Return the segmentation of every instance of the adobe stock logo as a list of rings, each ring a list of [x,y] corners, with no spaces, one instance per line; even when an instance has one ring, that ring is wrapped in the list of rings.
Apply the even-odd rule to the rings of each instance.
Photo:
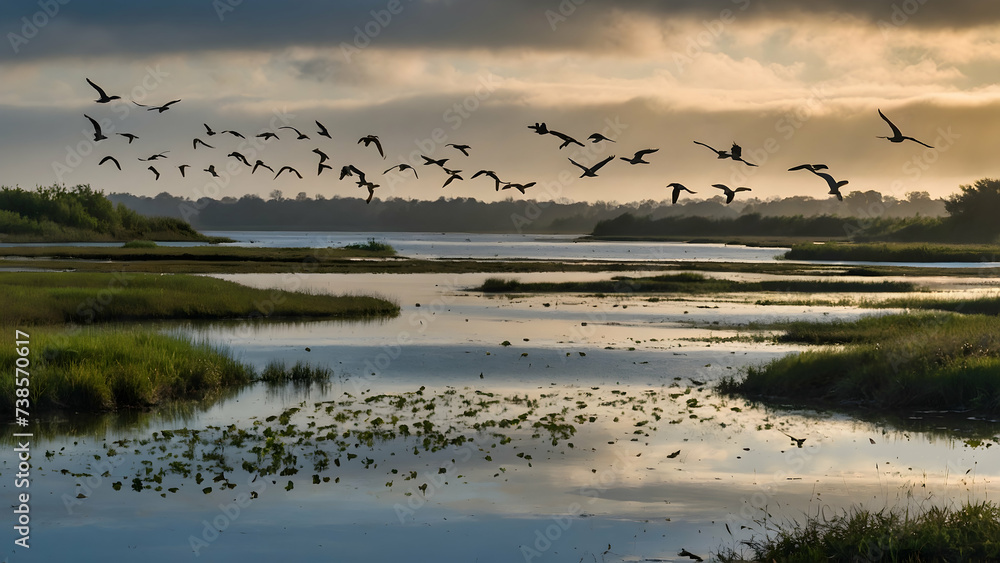
[[[26,45],[40,33],[61,11],[61,6],[67,5],[71,0],[39,0],[37,3],[40,9],[30,16],[21,17],[21,23],[20,34],[13,32],[8,32],[7,37],[15,54],[19,54],[22,47]]]

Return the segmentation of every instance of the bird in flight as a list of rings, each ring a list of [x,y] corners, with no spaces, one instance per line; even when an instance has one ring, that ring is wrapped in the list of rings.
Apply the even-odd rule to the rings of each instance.
[[[164,155],[169,151],[162,151],[164,152],[154,154],[145,159],[140,158],[137,160],[142,161],[154,161],[158,159],[164,158],[168,158]]]
[[[389,168],[382,173],[386,174],[392,170],[397,169],[402,172],[408,169],[413,171],[415,178],[419,178],[417,174],[416,169],[410,165],[405,163],[402,163]]]
[[[287,170],[292,173],[294,173],[299,179],[303,179],[302,178],[301,174],[294,168],[290,166],[284,166],[280,168],[274,178],[275,180],[283,172]]]
[[[450,159],[444,158],[446,159],[435,160],[429,157],[423,155],[419,155],[425,160],[424,165],[429,165],[434,164],[439,166],[443,168],[445,163]]]
[[[327,129],[323,124],[316,120],[315,122],[319,130],[317,134],[328,138],[333,139],[332,138]]]
[[[720,159],[730,158],[731,155],[727,152],[723,150],[718,150],[704,143],[697,141],[693,141],[694,143],[705,147],[717,154],[717,158]]]
[[[161,113],[170,109],[170,106],[181,101],[180,99],[171,101],[159,106],[155,106],[140,104],[133,100],[133,102],[136,106],[147,108],[147,111],[153,111],[155,110]]]
[[[366,181],[364,172],[363,172],[353,165],[348,164],[342,167],[339,180],[342,180],[348,176],[352,177],[356,174],[359,178],[358,183],[360,185]]]
[[[615,142],[615,141],[607,137],[600,133],[593,133],[587,138],[593,143],[598,143],[602,141]]]
[[[587,177],[595,177],[597,176],[596,172],[602,167],[615,158],[615,155],[611,155],[593,166],[589,168],[578,163],[572,159],[568,159],[571,163],[580,168],[583,172],[580,178]]]
[[[266,168],[267,169],[273,173],[274,171],[272,168],[265,164],[262,160],[258,159],[255,163],[252,170],[252,174],[260,167]]]
[[[912,137],[902,135],[900,131],[879,109],[878,112],[882,119],[889,125],[892,130],[893,134],[891,137],[885,136],[879,136],[876,138],[883,138],[895,143],[900,143],[906,140],[910,140],[928,148],[934,148]]]
[[[742,148],[735,143],[733,143],[729,154],[731,159],[735,161],[740,161],[747,165],[756,167],[758,165],[745,161],[742,157]]]
[[[194,138],[192,142],[193,148],[195,150],[196,150],[199,143],[200,143],[204,146],[211,149],[214,149],[215,147],[206,143],[198,138]]]
[[[274,133],[269,131],[266,131],[257,135],[256,136],[256,137],[264,139],[266,141],[273,137],[273,138],[277,139],[281,140],[280,139],[277,134]]]
[[[367,188],[368,192],[368,196],[366,200],[366,204],[369,204],[373,197],[374,193],[374,189],[379,187],[381,185],[366,181],[362,180],[358,182],[358,186]]]
[[[751,191],[751,189],[746,187],[738,187],[734,189],[731,189],[727,186],[723,184],[713,184],[713,187],[724,190],[726,197],[726,205],[730,204],[733,200],[737,192],[744,191]]]
[[[469,145],[461,144],[456,144],[450,143],[446,145],[454,148],[462,152],[465,156],[469,156],[468,150],[471,148]]]
[[[297,140],[302,140],[309,139],[309,137],[300,131],[296,128],[291,126],[282,126],[277,129],[289,129],[294,131],[297,135]]]
[[[240,161],[247,166],[251,165],[243,154],[237,151],[233,151],[226,156],[233,157]]]
[[[554,130],[549,130],[548,133],[561,139],[564,142],[558,147],[561,149],[571,144],[575,144],[584,147],[582,143],[568,135]]]
[[[643,160],[644,155],[655,153],[660,149],[645,149],[636,152],[632,158],[620,157],[620,159],[629,163],[633,165],[640,164],[651,164],[647,161]]]
[[[127,138],[128,140],[128,144],[131,144],[133,140],[138,139],[138,136],[130,133],[116,133],[116,134]]]
[[[510,183],[509,182],[501,189],[508,189],[512,188],[517,189],[520,193],[525,194],[526,189],[536,185],[536,182],[531,182],[526,184]]]
[[[321,164],[325,162],[329,159],[328,155],[321,150],[317,148],[312,150],[312,151],[320,157],[320,161],[319,161]]]
[[[94,141],[98,142],[107,138],[102,132],[101,128],[98,122],[85,114],[84,115],[92,124],[95,130],[94,135]]]
[[[372,143],[374,143],[380,155],[384,160],[385,156],[381,143],[376,135],[368,135],[359,139],[358,143],[364,143],[364,146],[368,146]]]
[[[456,180],[465,180],[458,174],[462,171],[445,170],[450,174],[448,178],[443,185],[442,188],[447,187],[452,181]]]
[[[813,172],[820,170],[828,169],[827,165],[821,164],[802,164],[788,169],[788,171],[807,170]]]
[[[318,162],[318,171],[317,175],[321,175],[324,169],[328,169],[332,170],[332,167],[323,163],[324,162],[320,162],[319,164]]]
[[[155,176],[155,180],[154,181],[159,179],[160,175],[160,173],[152,166],[148,166],[148,170],[152,171]]]
[[[99,165],[103,165],[104,163],[109,161],[113,162],[120,172],[121,168],[120,164],[117,159],[116,159],[112,156],[106,156],[99,161]]]
[[[496,191],[498,191],[502,188],[500,188],[501,181],[495,172],[491,170],[480,170],[472,176],[472,180],[482,175],[490,176],[495,181],[496,185]]]
[[[213,177],[218,178],[219,176],[216,171],[214,165],[210,165],[209,167],[202,171],[209,172]]]
[[[103,89],[96,84],[88,78],[85,80],[97,91],[99,95],[99,99],[95,100],[96,103],[108,103],[112,101],[117,99],[121,99],[120,96],[115,95],[113,96],[108,96]]]
[[[837,182],[830,174],[822,172],[817,172],[813,171],[813,173],[822,178],[826,181],[830,189],[829,194],[837,197],[839,201],[843,201],[843,197],[840,191],[841,187],[849,183],[847,180]]]
[[[190,166],[186,164],[183,164],[178,166],[178,168],[180,172],[182,177],[185,177],[185,170]]]
[[[685,191],[692,194],[698,193],[689,189],[683,185],[679,183],[670,183],[667,187],[672,189],[672,194],[671,203],[675,205],[679,197],[681,191]]]
[[[544,135],[550,132],[544,122],[538,123],[537,122],[533,125],[529,125],[528,128],[533,130],[537,134]]]
[[[213,136],[217,134],[207,123],[203,123],[204,126],[206,130],[206,135],[209,136]]]
[[[227,134],[227,133],[233,136],[243,139],[246,139],[243,135],[236,131],[232,130],[225,130],[220,132],[220,134]]]

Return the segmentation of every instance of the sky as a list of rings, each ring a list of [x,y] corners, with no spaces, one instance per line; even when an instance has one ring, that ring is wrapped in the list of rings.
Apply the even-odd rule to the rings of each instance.
[[[665,199],[669,182],[683,183],[701,198],[720,197],[713,184],[748,187],[760,199],[805,195],[828,198],[825,180],[790,166],[822,162],[834,178],[850,182],[842,191],[873,190],[901,199],[916,191],[944,198],[981,178],[997,176],[995,122],[1000,116],[1000,5],[970,0],[834,1],[752,0],[358,0],[347,1],[181,0],[154,2],[131,0],[13,0],[0,4],[0,77],[0,185],[24,187],[88,184],[105,192],[223,198],[281,191],[286,198],[368,196],[351,178],[338,179],[341,166],[353,164],[376,184],[375,199],[459,197],[621,202]],[[291,165],[303,175],[255,173],[228,155],[233,150],[278,170]],[[541,122],[582,142],[562,149],[555,135],[536,135],[528,126]],[[492,169],[504,182],[537,183],[523,195],[473,173]],[[750,165],[717,156],[693,140],[726,150],[737,142]],[[935,148],[877,138],[892,134],[879,109],[907,135]],[[449,175],[438,165],[423,165],[421,155],[442,159],[464,179],[441,187]],[[594,177],[583,178],[571,159],[588,167],[615,155]],[[121,100],[100,105],[87,77]],[[648,147],[659,149],[636,166],[620,160]],[[377,134],[387,158],[357,140]],[[88,115],[100,122],[108,139],[95,142]],[[325,152],[333,169],[317,174],[319,156],[313,149]],[[208,136],[204,126],[243,133],[247,141],[228,134]],[[162,114],[133,104],[157,105],[180,99]],[[398,163],[414,164],[414,171],[382,173]],[[280,137],[263,143],[253,135],[274,130]],[[99,160],[109,155],[121,162],[121,171]],[[331,140],[317,135],[317,120],[329,129]],[[469,144],[469,157],[447,144]],[[592,132],[615,141],[589,142]],[[164,150],[166,159],[138,161]],[[191,147],[195,137],[215,147]],[[138,135],[132,144],[116,132]],[[310,137],[301,140],[285,125]],[[211,164],[221,176],[204,171]]]

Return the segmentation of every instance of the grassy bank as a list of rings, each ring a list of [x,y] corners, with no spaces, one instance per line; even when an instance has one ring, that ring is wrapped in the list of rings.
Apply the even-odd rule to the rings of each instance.
[[[287,291],[255,289],[232,282],[208,277],[183,275],[76,273],[0,273],[0,326],[23,328],[28,325],[107,322],[159,319],[215,319],[261,317],[367,317],[397,315],[399,306],[378,297],[315,295]]]
[[[959,562],[992,561],[1000,560],[1000,506],[990,501],[974,504],[968,503],[957,509],[935,507],[916,515],[904,512],[884,510],[876,512],[859,508],[827,520],[813,517],[795,528],[779,530],[773,537],[748,542],[752,555],[738,554],[730,550],[719,552],[719,559],[724,562],[753,561],[807,562],[824,561]]]
[[[920,313],[863,318],[855,321],[826,323],[800,322],[787,324],[778,339],[784,342],[826,345],[830,347],[785,356],[762,366],[749,367],[741,378],[727,378],[720,383],[720,391],[759,400],[822,406],[846,406],[905,412],[920,410],[966,410],[997,412],[1000,407],[1000,318],[980,315],[959,315],[948,313]]]
[[[870,282],[811,280],[773,280],[754,282],[742,282],[708,277],[695,273],[677,273],[643,278],[615,277],[609,280],[578,282],[559,282],[523,283],[515,279],[489,278],[476,289],[486,293],[530,293],[555,292],[578,293],[674,293],[697,294],[735,292],[762,292],[816,293],[835,292],[911,292],[917,288],[914,284],[907,282]]]
[[[872,302],[864,303],[863,306],[879,308],[899,308],[925,310],[950,311],[965,314],[1000,315],[1000,296],[992,295],[969,299],[923,298],[916,297],[888,299],[880,302]]]
[[[782,257],[791,260],[902,262],[1000,262],[1000,245],[968,244],[883,243],[855,243],[827,242],[822,244],[796,244]]]

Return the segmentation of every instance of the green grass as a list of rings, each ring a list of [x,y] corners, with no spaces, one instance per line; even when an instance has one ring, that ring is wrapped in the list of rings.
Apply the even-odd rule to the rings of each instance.
[[[843,292],[913,292],[917,286],[908,282],[868,282],[812,280],[771,280],[756,282],[742,282],[708,277],[695,273],[679,273],[640,278],[633,278],[620,276],[607,280],[580,282],[560,282],[522,283],[515,279],[501,278],[488,278],[477,290],[488,293],[563,292],[572,293],[682,293],[695,294],[737,292],[779,292],[802,293]]]
[[[847,513],[828,519],[809,518],[804,524],[780,529],[772,537],[746,542],[753,555],[738,554],[730,550],[723,550],[717,555],[722,562],[753,561],[803,562],[826,561],[881,561],[907,563],[1000,561],[1000,506],[991,502],[965,503],[958,509],[933,507],[919,514],[888,510],[874,511],[856,508]]]
[[[391,256],[396,255],[396,251],[392,246],[387,243],[379,241],[374,238],[370,238],[364,243],[356,243],[345,245],[344,248],[354,250],[384,254]]]
[[[29,325],[72,323],[82,324],[155,319],[212,319],[274,317],[309,317],[313,318],[394,316],[399,312],[399,305],[376,297],[316,295],[278,290],[264,290],[210,277],[182,275],[74,273],[0,273],[0,326],[23,328]]]
[[[965,314],[1000,315],[1000,296],[983,296],[977,298],[967,299],[920,298],[916,297],[889,299],[877,302],[865,302],[863,306],[875,308],[898,308],[945,311],[950,311]]]
[[[121,248],[126,248],[130,249],[135,248],[157,248],[158,246],[155,241],[145,240],[135,240],[124,243]]]
[[[719,391],[765,401],[793,402],[805,405],[862,407],[903,413],[927,409],[996,412],[1000,409],[1000,317],[941,313],[920,313],[863,318],[849,322],[821,323],[800,322],[786,324],[778,341],[825,345],[829,347],[785,356],[761,366],[750,366],[740,378],[727,378],[720,383]]]
[[[258,379],[267,383],[276,384],[291,382],[296,383],[320,383],[329,381],[333,374],[332,370],[326,367],[314,366],[301,362],[296,362],[293,366],[289,367],[282,362],[274,360],[268,363]]]
[[[782,257],[789,260],[861,261],[888,262],[993,262],[1000,261],[1000,246],[980,244],[937,244],[915,243],[855,243],[828,242],[821,244],[796,244]]]
[[[238,362],[226,351],[178,337],[160,334],[147,329],[121,329],[91,328],[68,332],[40,328],[30,330],[29,376],[30,380],[29,412],[33,415],[48,410],[107,411],[131,408],[148,408],[168,401],[209,398],[226,388],[252,382],[256,376],[251,368]],[[14,413],[16,395],[14,373],[9,377],[0,379],[0,403],[9,412]],[[0,348],[0,362],[13,367],[18,356],[13,347]]]

